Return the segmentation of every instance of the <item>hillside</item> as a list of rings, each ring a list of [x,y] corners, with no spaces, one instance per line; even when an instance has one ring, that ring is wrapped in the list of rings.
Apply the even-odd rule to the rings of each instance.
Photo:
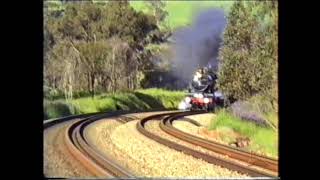
[[[228,12],[233,3],[233,1],[167,1],[166,4],[166,9],[168,13],[166,20],[170,27],[174,29],[175,28],[183,26],[188,24],[192,22],[193,18],[194,15],[200,10],[210,8],[221,8]],[[143,1],[130,1],[131,6],[135,9],[147,13],[148,9],[146,5],[147,2]]]

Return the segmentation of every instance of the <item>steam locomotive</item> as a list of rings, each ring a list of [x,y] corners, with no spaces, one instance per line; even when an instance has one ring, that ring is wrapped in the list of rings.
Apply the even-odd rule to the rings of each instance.
[[[188,89],[189,93],[188,94],[185,98],[185,104],[186,108],[184,109],[197,110],[205,110],[210,111],[214,110],[215,106],[218,104],[222,104],[223,102],[223,97],[221,93],[217,92],[215,92],[216,88],[215,86],[217,78],[216,74],[211,70],[206,68],[201,68],[196,71],[190,84]]]

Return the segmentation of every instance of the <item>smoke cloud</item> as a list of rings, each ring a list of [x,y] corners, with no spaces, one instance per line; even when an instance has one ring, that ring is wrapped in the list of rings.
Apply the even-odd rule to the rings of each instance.
[[[191,25],[176,31],[172,36],[175,41],[174,47],[175,53],[175,57],[173,61],[174,75],[182,81],[186,83],[190,81],[193,73],[199,65],[201,67],[211,65],[216,71],[218,67],[218,62],[217,58],[218,54],[218,50],[222,40],[222,33],[224,29],[226,24],[226,20],[225,15],[223,10],[219,9],[209,9],[198,13],[198,14]]]

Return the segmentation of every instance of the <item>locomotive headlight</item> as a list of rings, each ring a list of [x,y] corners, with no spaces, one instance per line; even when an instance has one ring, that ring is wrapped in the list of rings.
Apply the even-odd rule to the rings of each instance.
[[[196,93],[192,95],[195,97],[198,98],[198,94]]]
[[[205,104],[209,103],[209,98],[204,98],[204,103],[207,103]]]
[[[187,103],[190,103],[191,99],[190,97],[186,97],[185,100]]]
[[[204,97],[203,94],[198,94],[198,98],[203,98]]]

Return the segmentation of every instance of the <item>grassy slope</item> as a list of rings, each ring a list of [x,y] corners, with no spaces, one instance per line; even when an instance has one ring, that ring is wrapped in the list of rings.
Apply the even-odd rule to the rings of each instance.
[[[133,92],[112,94],[102,94],[97,96],[92,99],[91,97],[87,97],[75,99],[68,102],[62,100],[58,100],[51,102],[45,102],[45,106],[44,110],[46,115],[44,119],[56,118],[57,117],[66,116],[70,114],[78,114],[96,112],[106,111],[123,110],[144,110],[160,108],[171,109],[175,109],[178,107],[178,103],[184,98],[184,92],[180,91],[170,91],[159,89],[147,89],[143,90],[138,90]]]
[[[270,128],[265,128],[258,126],[255,124],[251,122],[244,121],[231,115],[225,111],[222,110],[217,113],[217,118],[213,119],[210,125],[209,129],[212,130],[227,128],[231,128],[235,131],[240,133],[248,137],[252,140],[252,144],[249,149],[254,151],[257,152],[262,152],[272,157],[277,157],[278,155],[278,133],[272,129]]]
[[[202,9],[211,8],[221,8],[228,12],[230,8],[233,3],[233,1],[167,1],[166,4],[167,2],[166,10],[168,11],[168,15],[166,19],[166,21],[168,21],[170,28],[174,28],[186,25],[191,23],[193,19],[194,14],[200,10]],[[147,2],[141,1],[131,1],[130,4],[137,10],[143,11],[144,12],[148,12],[148,10],[145,4]]]

